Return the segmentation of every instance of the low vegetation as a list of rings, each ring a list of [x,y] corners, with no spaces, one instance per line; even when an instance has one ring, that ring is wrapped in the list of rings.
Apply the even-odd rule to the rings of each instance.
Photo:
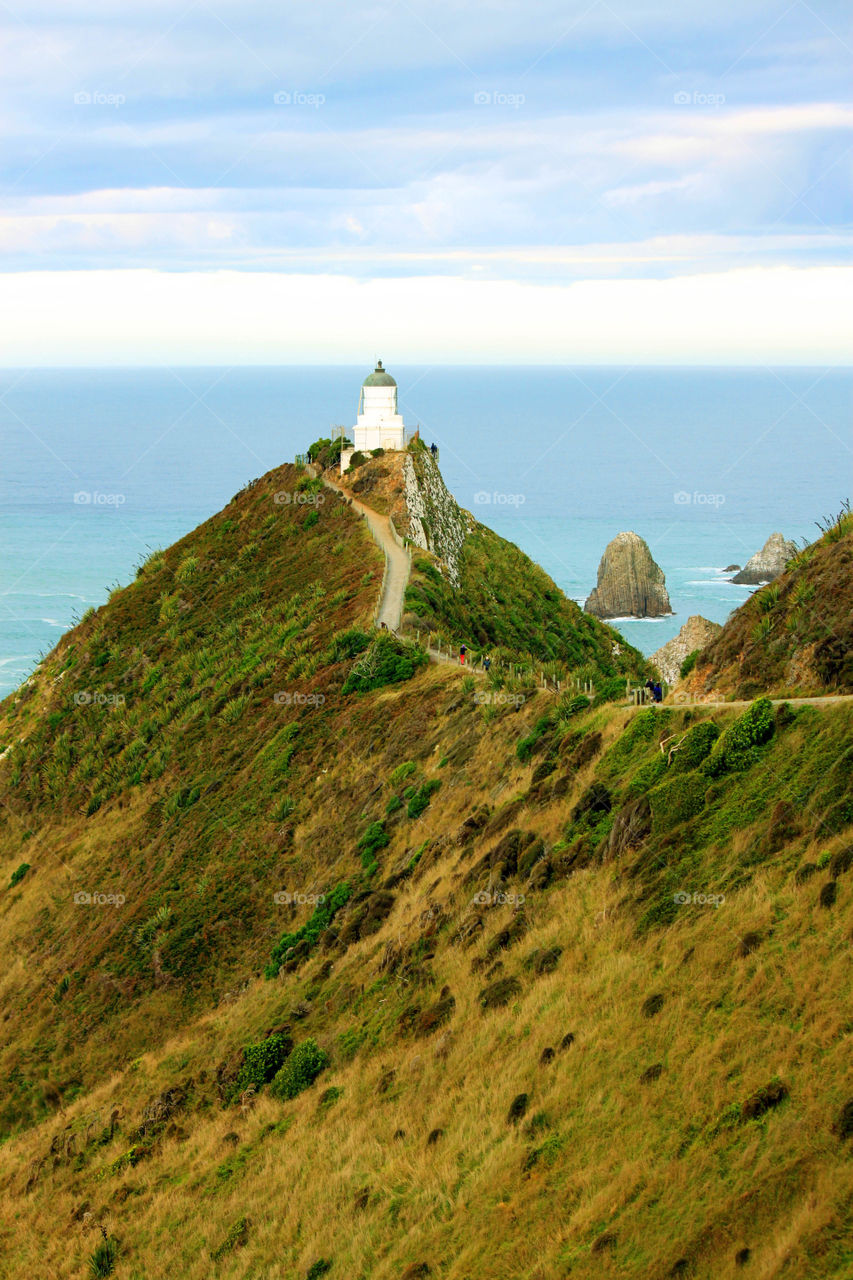
[[[9,1275],[155,1277],[261,1276],[471,1280],[754,1275],[839,1280],[850,1274],[853,1114],[847,993],[853,914],[853,711],[849,703],[773,705],[760,689],[749,706],[621,706],[625,671],[594,665],[594,695],[424,662],[417,647],[372,631],[382,560],[346,502],[283,502],[303,477],[286,467],[256,483],[62,640],[27,687],[3,705],[4,893],[0,894],[4,1034],[0,1057],[0,1252]],[[816,550],[800,581],[831,572],[824,551],[845,567],[845,533]],[[525,643],[540,643],[562,611],[528,622],[509,599]],[[585,662],[606,633],[589,631]]]

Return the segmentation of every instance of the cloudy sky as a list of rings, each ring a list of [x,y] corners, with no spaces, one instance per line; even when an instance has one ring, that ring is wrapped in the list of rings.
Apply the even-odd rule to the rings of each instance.
[[[6,364],[357,361],[381,349],[399,361],[741,362],[838,363],[849,361],[851,40],[847,0],[681,0],[475,0],[300,0],[176,0],[4,0],[0,244],[0,360]]]

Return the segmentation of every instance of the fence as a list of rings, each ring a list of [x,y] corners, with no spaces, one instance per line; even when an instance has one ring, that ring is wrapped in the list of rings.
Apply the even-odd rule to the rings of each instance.
[[[392,538],[396,545],[406,552],[411,566],[412,559],[412,549],[411,544],[398,533],[391,517],[389,515],[388,522]]]

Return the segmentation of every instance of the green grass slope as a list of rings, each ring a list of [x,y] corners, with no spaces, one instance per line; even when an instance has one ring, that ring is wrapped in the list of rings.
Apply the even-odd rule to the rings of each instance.
[[[382,571],[378,553],[344,500],[312,504],[298,472],[286,467],[252,486],[63,640],[25,691],[3,705],[9,749],[0,761],[5,885],[0,894],[3,1030],[0,1254],[5,1275],[345,1279],[548,1280],[559,1277],[847,1277],[853,1267],[853,1089],[847,992],[853,916],[853,708],[751,705],[746,711],[682,705],[635,710],[550,692],[493,670],[490,679],[420,662],[415,648],[366,631]]]
[[[853,516],[847,507],[833,520],[825,521],[822,537],[799,553],[779,578],[754,593],[728,620],[719,636],[700,653],[688,685],[697,693],[715,692],[744,699],[768,689],[781,696],[853,694]]]

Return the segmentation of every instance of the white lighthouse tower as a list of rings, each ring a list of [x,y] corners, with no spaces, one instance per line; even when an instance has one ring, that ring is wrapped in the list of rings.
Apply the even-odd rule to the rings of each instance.
[[[343,451],[341,455],[341,474],[348,467],[353,451],[368,453],[373,449],[398,450],[405,448],[406,434],[403,418],[397,411],[397,385],[395,380],[384,368],[380,359],[373,373],[367,376],[361,386],[357,422],[353,430],[354,449]]]

